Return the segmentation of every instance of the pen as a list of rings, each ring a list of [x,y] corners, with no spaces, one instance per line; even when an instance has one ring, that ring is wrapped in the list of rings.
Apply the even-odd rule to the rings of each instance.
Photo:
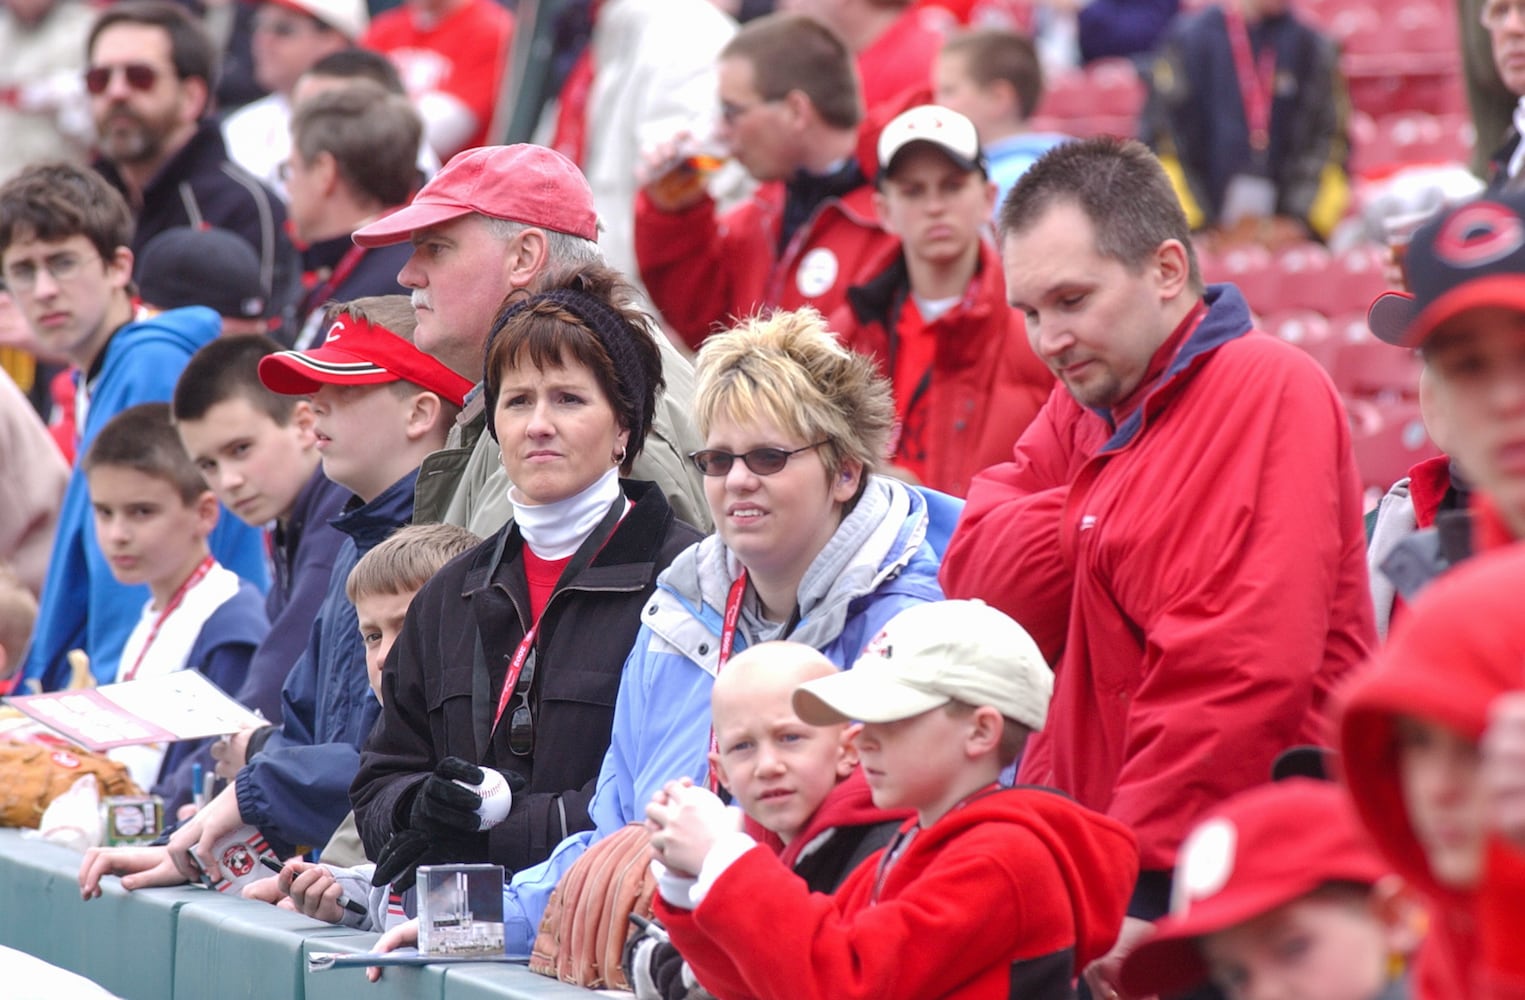
[[[662,925],[653,920],[647,919],[636,913],[632,912],[627,915],[629,921],[637,927],[640,931],[644,932],[663,943],[670,943],[670,938]]]
[[[351,913],[360,916],[365,916],[368,912],[364,906],[346,896],[341,896],[341,905]],[[277,873],[281,872],[284,868],[284,863],[269,855],[260,855],[260,861],[264,866]]]
[[[203,779],[203,765],[199,762],[193,762],[191,783],[192,787],[193,803],[198,811],[206,804],[206,797]]]

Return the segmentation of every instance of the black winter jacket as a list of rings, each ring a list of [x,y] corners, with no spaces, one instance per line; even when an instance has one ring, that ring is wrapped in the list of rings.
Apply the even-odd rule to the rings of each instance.
[[[451,858],[452,862],[497,862],[511,872],[542,862],[567,834],[593,827],[587,810],[609,741],[621,673],[658,575],[680,552],[701,539],[698,531],[676,518],[660,489],[647,482],[621,481],[625,496],[635,502],[589,565],[569,581],[562,581],[545,606],[535,644],[536,663],[532,689],[534,743],[530,756],[516,756],[510,751],[507,722],[487,736],[510,660],[531,621],[529,595],[522,564],[522,537],[512,522],[481,545],[450,562],[418,592],[383,671],[383,715],[366,744],[351,795],[359,831],[369,857],[375,859],[392,835],[404,827],[419,785],[445,756],[455,756],[524,777],[527,787],[514,795],[510,815],[481,839],[482,857]],[[476,641],[480,633],[486,670],[477,668]]]

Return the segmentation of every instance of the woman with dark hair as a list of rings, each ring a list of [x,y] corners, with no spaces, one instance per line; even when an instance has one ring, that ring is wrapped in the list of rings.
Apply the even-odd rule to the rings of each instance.
[[[555,290],[510,297],[494,325],[485,356],[484,398],[509,480],[514,519],[494,536],[446,566],[416,596],[382,675],[383,713],[365,748],[351,796],[367,854],[377,860],[376,882],[407,886],[420,863],[493,862],[512,872],[540,861],[568,834],[592,826],[587,809],[609,738],[621,671],[659,573],[700,535],[675,517],[659,488],[622,478],[647,437],[662,378],[656,335],[623,280],[606,268],[587,268]],[[498,821],[492,805],[508,797],[507,816]]]

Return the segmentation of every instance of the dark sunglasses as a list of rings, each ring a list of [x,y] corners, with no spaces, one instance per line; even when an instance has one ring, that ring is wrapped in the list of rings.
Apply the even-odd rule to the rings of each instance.
[[[760,447],[740,455],[717,449],[708,449],[692,452],[689,457],[703,476],[722,477],[728,475],[737,459],[742,460],[748,469],[756,475],[763,476],[774,474],[783,469],[790,457],[819,447],[828,443],[829,438],[792,450],[769,447]]]
[[[509,748],[514,755],[522,757],[530,756],[534,748],[534,719],[530,699],[537,657],[536,652],[532,650],[516,683],[509,728]]]
[[[159,73],[153,66],[142,63],[130,63],[119,66],[101,66],[91,67],[85,74],[85,84],[90,94],[97,95],[104,93],[110,83],[113,74],[119,70],[123,73],[130,88],[139,91],[149,91],[155,84]]]

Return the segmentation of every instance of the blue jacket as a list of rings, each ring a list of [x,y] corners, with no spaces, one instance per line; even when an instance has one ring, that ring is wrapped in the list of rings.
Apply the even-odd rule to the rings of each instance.
[[[596,828],[564,839],[545,863],[522,871],[505,888],[505,931],[508,953],[528,952],[554,885],[592,843],[644,815],[644,806],[665,782],[683,776],[705,782],[711,721],[710,702],[727,593],[740,565],[725,552],[718,536],[709,536],[682,555],[663,575],[643,615],[643,626],[625,666],[617,699],[610,747],[605,756],[590,809]],[[851,667],[861,650],[892,616],[910,605],[944,598],[938,579],[941,543],[945,545],[963,503],[953,498],[874,477],[868,482],[903,500],[891,509],[899,524],[886,523],[888,539],[871,542],[847,558],[830,591],[818,602],[802,601],[802,618],[789,637],[812,644],[843,669]],[[744,617],[735,639],[735,652],[759,640],[748,636]],[[724,565],[730,572],[705,578],[705,566]],[[690,581],[697,565],[699,577],[697,601]]]
[[[97,543],[86,475],[75,465],[63,500],[33,637],[21,672],[25,682],[36,682],[44,692],[66,687],[70,674],[65,654],[78,647],[86,650],[97,684],[115,681],[122,648],[151,595],[145,585],[125,586],[117,582]],[[90,404],[76,453],[83,456],[102,427],[123,409],[146,402],[170,401],[175,383],[192,353],[218,336],[221,322],[216,313],[204,307],[187,307],[136,320],[118,329],[109,340],[89,381]],[[222,565],[263,590],[269,585],[262,534],[223,509],[210,539],[211,552]]]
[[[327,478],[319,466],[302,489],[287,521],[273,530],[270,548],[275,576],[265,605],[271,631],[250,662],[248,673],[235,695],[245,706],[259,711],[269,719],[280,718],[284,682],[306,646],[313,622],[325,597],[335,562],[347,536],[333,525],[352,493]]]
[[[350,507],[331,523],[348,537],[336,557],[324,601],[310,630],[307,648],[289,674],[283,692],[282,724],[237,776],[236,792],[242,818],[259,829],[281,856],[288,856],[296,847],[321,847],[350,810],[349,788],[357,773],[361,747],[379,715],[380,706],[369,687],[357,616],[346,595],[346,579],[359,559],[412,517],[416,469],[366,505],[353,498]]]
[[[205,621],[186,658],[186,669],[198,670],[226,693],[233,694],[244,680],[253,657],[270,629],[264,599],[255,587],[243,580],[234,596],[224,602]],[[173,816],[181,806],[191,801],[195,790],[193,786],[193,764],[200,759],[207,774],[211,773],[208,749],[213,740],[173,742],[166,752],[158,781],[151,791],[163,797],[166,815]]]

